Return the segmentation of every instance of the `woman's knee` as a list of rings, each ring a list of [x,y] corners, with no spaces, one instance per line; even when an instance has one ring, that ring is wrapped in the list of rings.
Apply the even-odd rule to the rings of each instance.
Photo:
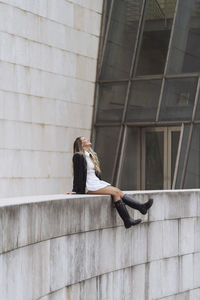
[[[118,188],[114,188],[113,191],[113,196],[116,197],[121,198],[121,192]]]
[[[115,188],[115,191],[116,195],[120,197],[121,198],[122,198],[124,194],[123,193],[119,188]]]

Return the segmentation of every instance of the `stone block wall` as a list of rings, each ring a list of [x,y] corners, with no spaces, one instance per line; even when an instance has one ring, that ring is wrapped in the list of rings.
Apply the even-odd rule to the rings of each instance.
[[[0,300],[7,300],[132,300],[200,300],[200,190],[191,190],[181,191],[176,191],[153,191],[138,192],[134,195],[142,202],[147,200],[150,196],[154,198],[154,204],[148,214],[144,216],[132,209],[128,208],[131,215],[137,218],[142,216],[143,222],[139,225],[125,230],[120,218],[117,213],[109,196],[77,195],[59,195],[5,199],[0,199]]]
[[[0,197],[42,194],[56,194],[71,190],[72,176],[72,145],[75,138],[80,135],[90,137],[97,60],[103,0],[5,0],[0,2],[0,137]]]

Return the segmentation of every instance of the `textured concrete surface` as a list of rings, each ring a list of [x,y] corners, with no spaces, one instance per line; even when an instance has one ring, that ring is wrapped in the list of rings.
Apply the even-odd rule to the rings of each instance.
[[[128,207],[130,214],[136,218],[141,216],[143,220],[141,224],[129,229],[125,229],[120,218],[117,213],[109,196],[77,195],[53,195],[0,199],[0,300],[7,300],[91,300],[154,300],[183,300],[200,300],[200,190],[179,190],[175,191],[147,191],[133,193],[141,202],[146,201],[150,196],[154,198],[154,205],[146,216]]]
[[[53,194],[63,193],[71,190],[72,180],[72,148],[74,139],[81,135],[90,137],[97,60],[103,0],[5,0],[0,2],[0,137],[0,198],[30,195]]]

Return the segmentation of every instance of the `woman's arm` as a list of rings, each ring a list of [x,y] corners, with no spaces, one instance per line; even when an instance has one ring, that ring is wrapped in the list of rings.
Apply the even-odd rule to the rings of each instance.
[[[77,193],[78,194],[85,194],[86,177],[87,171],[85,165],[85,161],[84,157],[80,152],[79,154],[78,152],[74,154],[73,159],[73,170],[74,174],[73,185],[73,189],[72,191]]]

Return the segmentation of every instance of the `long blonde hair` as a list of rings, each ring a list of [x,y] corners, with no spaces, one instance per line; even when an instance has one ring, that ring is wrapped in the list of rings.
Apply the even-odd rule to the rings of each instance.
[[[83,154],[83,155],[85,159],[85,152],[82,145],[82,142],[81,137],[82,139],[81,135],[79,138],[78,136],[74,142],[73,149],[73,153],[74,153],[78,152]],[[99,161],[97,155],[95,151],[90,147],[91,158],[94,164],[95,172],[96,170],[99,174],[101,172],[100,167]]]

